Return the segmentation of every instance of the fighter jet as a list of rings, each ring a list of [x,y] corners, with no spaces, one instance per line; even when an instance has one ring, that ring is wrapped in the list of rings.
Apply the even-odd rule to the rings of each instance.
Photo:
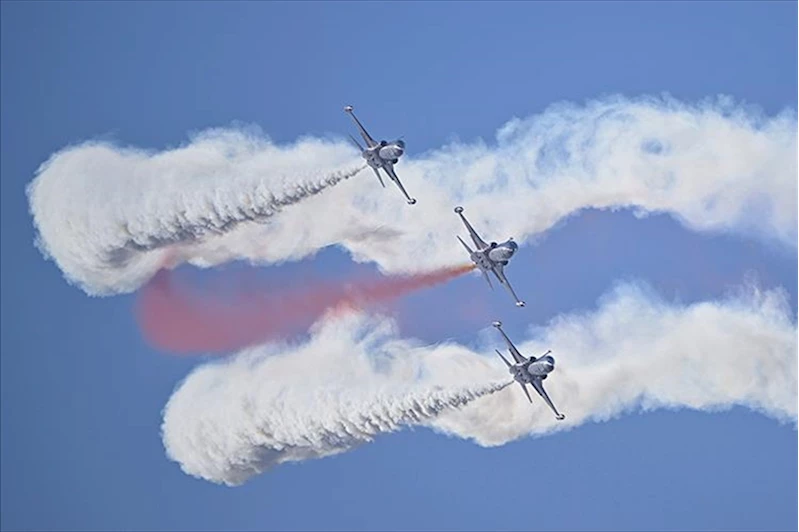
[[[389,177],[398,187],[407,200],[408,204],[412,205],[416,203],[416,199],[410,197],[403,186],[394,170],[394,166],[403,154],[405,149],[405,144],[403,140],[399,139],[388,142],[384,140],[377,142],[372,138],[354,114],[352,106],[348,105],[343,109],[353,118],[366,145],[366,148],[362,147],[358,141],[350,135],[352,141],[359,150],[369,166],[373,169],[381,185],[386,187],[378,170],[383,169]]]
[[[482,272],[489,286],[493,289],[488,272],[493,272],[501,284],[505,286],[515,300],[518,307],[524,307],[526,303],[518,298],[504,273],[504,268],[518,249],[518,245],[510,238],[505,242],[498,244],[494,242],[488,244],[480,237],[467,220],[463,214],[463,208],[459,206],[453,210],[459,215],[466,227],[477,249],[473,250],[458,236],[459,241],[470,254],[470,258]]]
[[[532,357],[528,359],[521,354],[501,328],[501,322],[495,321],[492,325],[497,328],[508,344],[510,353],[516,363],[512,364],[497,350],[496,351],[508,367],[513,378],[520,384],[528,399],[532,404],[532,399],[526,387],[529,382],[553,411],[558,420],[564,420],[565,416],[559,413],[550,399],[543,386],[543,381],[554,368],[555,361],[548,351],[538,358]]]

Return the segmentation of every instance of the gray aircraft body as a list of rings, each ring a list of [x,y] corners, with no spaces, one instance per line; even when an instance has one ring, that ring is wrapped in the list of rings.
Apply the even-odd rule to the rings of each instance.
[[[520,300],[515,293],[504,272],[504,268],[518,249],[518,245],[510,238],[506,241],[498,244],[495,242],[487,243],[478,235],[463,214],[463,208],[459,206],[454,209],[460,217],[467,229],[477,249],[473,250],[458,236],[459,241],[470,254],[470,258],[482,272],[489,286],[494,289],[489,276],[489,272],[493,273],[501,284],[505,286],[519,307],[525,306],[525,302]]]
[[[492,324],[499,330],[508,345],[510,353],[515,361],[512,365],[497,349],[496,352],[508,367],[513,378],[519,383],[531,404],[532,399],[525,385],[530,384],[550,407],[558,420],[562,420],[566,417],[558,412],[545,390],[542,383],[554,369],[555,361],[548,350],[543,356],[537,358],[533,357],[527,358],[521,354],[501,328],[501,322],[496,321]]]
[[[395,171],[394,166],[405,151],[405,144],[403,140],[399,139],[389,142],[382,140],[377,143],[369,134],[354,114],[352,106],[347,106],[343,109],[353,118],[367,147],[363,148],[356,139],[350,135],[352,141],[361,152],[362,156],[375,173],[381,185],[385,186],[379,171],[381,169],[386,172],[389,178],[395,183],[407,200],[408,204],[412,205],[416,203],[416,199],[410,197],[404,188]]]

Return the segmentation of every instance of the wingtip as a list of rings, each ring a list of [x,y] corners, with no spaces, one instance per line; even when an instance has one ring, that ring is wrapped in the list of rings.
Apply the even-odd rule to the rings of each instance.
[[[560,414],[556,416],[557,421],[558,420],[561,421],[565,419],[565,415],[561,414]]]
[[[492,322],[492,324],[494,327],[499,328],[503,325],[502,324],[500,321],[496,321]]]
[[[417,200],[413,198],[409,200],[406,202],[410,205],[413,205],[417,203]]]
[[[526,303],[523,301],[517,301],[516,304],[516,306],[521,308],[526,306]]]
[[[351,113],[353,111],[353,107],[354,106],[348,105],[344,107],[344,111],[348,113]]]
[[[463,207],[459,206],[456,206],[454,210],[455,213],[459,214],[463,212]]]

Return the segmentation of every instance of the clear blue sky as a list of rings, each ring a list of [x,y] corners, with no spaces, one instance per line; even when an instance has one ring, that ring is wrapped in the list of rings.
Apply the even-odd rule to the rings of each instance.
[[[345,102],[359,105],[373,130],[406,135],[410,152],[432,149],[455,137],[492,139],[495,129],[514,116],[528,116],[559,100],[582,101],[613,92],[631,96],[666,92],[689,102],[724,92],[772,113],[797,106],[797,6],[796,2],[562,3],[373,3],[1,2],[2,33],[1,194],[2,238],[2,485],[2,529],[615,529],[797,529],[797,431],[744,408],[712,414],[675,410],[633,415],[551,436],[488,449],[419,429],[380,438],[376,443],[337,457],[281,467],[232,490],[186,476],[164,454],[159,431],[161,411],[177,382],[197,363],[156,352],[142,342],[132,314],[133,296],[95,299],[66,284],[56,266],[38,254],[24,189],[39,164],[63,146],[100,135],[142,147],[163,148],[184,142],[188,132],[238,121],[260,124],[278,142],[304,134],[347,133],[351,127],[340,111]],[[514,269],[537,273],[513,278],[519,293],[537,294],[537,304],[507,322],[511,335],[561,312],[595,307],[597,298],[617,279],[644,279],[668,299],[690,301],[718,297],[753,271],[764,286],[784,286],[796,308],[797,253],[740,237],[690,233],[666,215],[637,220],[629,212],[587,212],[553,229],[537,246],[523,247]],[[433,342],[449,337],[468,342],[476,333],[454,320],[418,320],[427,298],[449,297],[461,290],[485,289],[471,276],[407,300],[401,317],[404,333]],[[341,273],[353,268],[345,254],[331,249],[300,266]],[[264,273],[291,277],[295,265],[284,265]],[[485,297],[494,309],[507,302],[500,293]]]

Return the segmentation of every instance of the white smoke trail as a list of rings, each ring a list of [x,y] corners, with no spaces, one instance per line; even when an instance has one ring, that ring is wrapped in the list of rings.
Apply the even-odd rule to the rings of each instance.
[[[309,344],[293,349],[291,354],[276,355],[265,347],[247,351],[230,361],[205,365],[195,370],[170,400],[164,411],[164,442],[169,455],[180,462],[184,472],[214,481],[234,485],[242,483],[251,476],[281,463],[331,456],[370,441],[380,434],[394,432],[404,426],[421,423],[445,410],[463,406],[481,397],[497,392],[510,384],[508,376],[499,375],[493,384],[483,375],[476,381],[443,386],[408,372],[420,369],[417,364],[399,361],[407,344],[403,341],[394,346],[386,324],[363,323],[363,336],[357,341],[348,333],[354,333],[363,318],[350,317],[342,324],[347,333],[330,326],[320,329]]]
[[[516,385],[499,393],[489,393],[509,375],[491,349],[502,345],[493,334],[483,356],[461,345],[424,346],[397,338],[389,322],[353,316],[319,323],[307,345],[262,347],[249,350],[229,360],[200,366],[178,387],[164,410],[163,439],[167,452],[187,473],[215,482],[235,485],[279,463],[333,455],[372,440],[376,435],[416,423],[484,445],[499,445],[520,437],[574,427],[588,421],[603,421],[635,409],[670,408],[719,409],[742,404],[784,421],[797,419],[797,332],[782,292],[749,290],[722,302],[705,302],[685,307],[667,304],[637,285],[622,285],[605,298],[596,312],[562,316],[533,331],[533,340],[517,342],[521,351],[532,355],[553,347],[558,367],[546,383],[550,395],[568,419],[558,423],[541,400],[531,406]],[[489,395],[458,409],[441,408],[455,401],[464,403],[482,393]]]
[[[109,250],[107,263],[112,266],[117,265],[123,266],[136,253],[157,249],[172,245],[197,241],[211,234],[224,234],[240,224],[246,222],[262,223],[281,211],[283,207],[293,205],[345,180],[357,174],[366,165],[346,171],[335,172],[318,180],[309,182],[300,182],[283,191],[277,193],[256,189],[256,196],[248,195],[240,196],[245,201],[226,211],[221,211],[211,204],[209,210],[196,219],[191,219],[185,212],[178,214],[172,219],[164,219],[157,235],[147,232],[135,232],[128,226],[129,240]]]
[[[39,177],[30,184],[28,193],[42,251],[54,257],[67,278],[91,294],[98,295],[135,290],[165,263],[166,247],[170,246],[169,261],[178,263],[182,246],[198,244],[214,249],[213,237],[229,233],[243,223],[262,224],[286,207],[307,199],[357,174],[365,165],[356,162],[336,146],[319,140],[307,139],[287,148],[276,147],[254,131],[211,130],[200,135],[190,144],[172,151],[155,154],[93,142],[66,149],[56,154],[39,169]]]
[[[163,264],[163,252],[138,251],[181,240],[177,259],[205,266],[242,258],[258,262],[274,262],[303,257],[331,244],[341,244],[359,261],[375,261],[385,272],[410,273],[452,265],[464,258],[453,236],[462,230],[452,211],[453,205],[464,204],[473,223],[491,240],[513,235],[520,241],[545,230],[562,219],[584,208],[634,208],[638,213],[669,212],[693,230],[754,233],[795,246],[797,221],[797,125],[794,111],[769,118],[724,98],[691,106],[668,98],[627,99],[616,97],[591,102],[584,106],[556,105],[526,120],[513,119],[499,130],[495,145],[456,143],[413,159],[408,156],[396,167],[405,185],[420,201],[415,207],[406,206],[396,190],[377,187],[373,179],[357,179],[322,196],[308,199],[265,224],[228,222],[257,218],[264,201],[299,182],[353,169],[357,156],[347,144],[305,139],[293,146],[280,148],[254,133],[218,130],[207,132],[182,148],[153,153],[90,143],[56,152],[39,170],[28,192],[42,251],[53,258],[69,280],[93,295],[134,291]],[[115,256],[121,248],[132,253]]]

